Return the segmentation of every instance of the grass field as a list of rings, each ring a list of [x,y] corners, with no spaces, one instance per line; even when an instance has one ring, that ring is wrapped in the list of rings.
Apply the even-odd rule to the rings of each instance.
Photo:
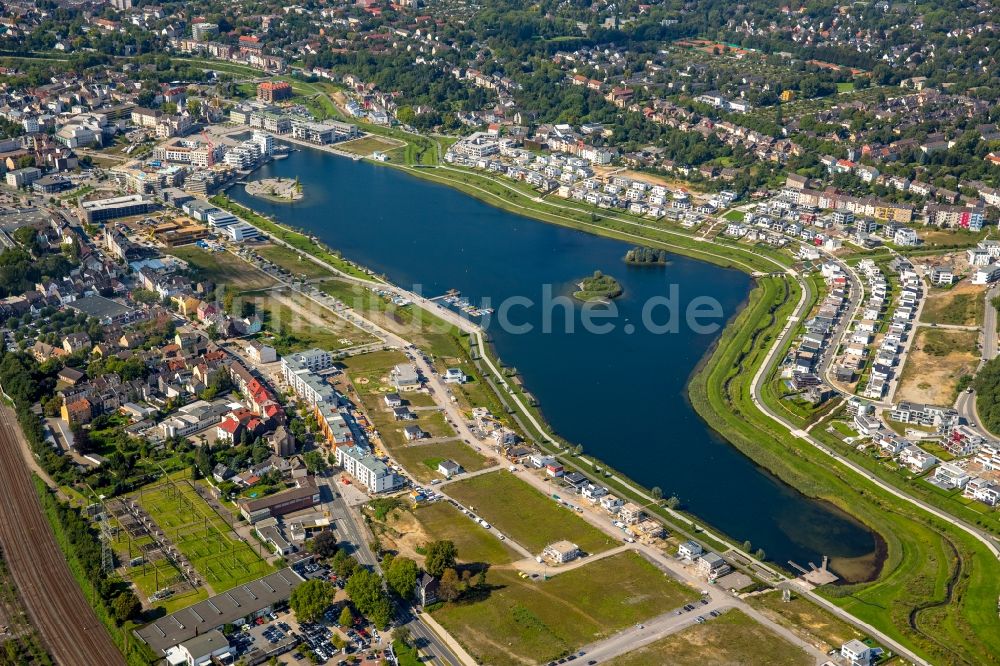
[[[724,333],[715,352],[703,370],[689,385],[692,405],[712,426],[747,455],[807,495],[831,501],[872,527],[885,540],[886,558],[874,582],[821,588],[819,592],[844,609],[905,644],[935,663],[996,663],[1000,658],[1000,634],[996,630],[996,604],[1000,588],[997,562],[977,540],[921,510],[869,484],[789,434],[787,430],[759,412],[750,399],[749,383],[768,346],[760,341],[777,333],[798,300],[797,287],[774,279],[760,279],[746,308]],[[816,429],[811,434],[833,448],[841,445],[838,439]]]
[[[344,362],[345,370],[373,425],[378,429],[382,442],[394,455],[398,452],[412,465],[412,472],[424,481],[440,477],[424,465],[424,461],[437,456],[434,447],[440,444],[408,443],[403,433],[404,427],[416,425],[429,434],[431,438],[455,437],[456,433],[440,409],[415,409],[416,419],[398,422],[383,400],[385,394],[396,391],[389,378],[390,371],[394,365],[409,361],[403,353],[395,351],[379,351],[347,358]],[[432,396],[421,391],[405,391],[400,393],[405,405],[412,408],[432,407],[436,404]],[[467,460],[474,470],[483,466],[481,457],[463,443],[461,448],[454,449]],[[442,451],[452,451],[447,442],[441,443]],[[409,447],[419,451],[404,453]]]
[[[376,342],[377,338],[335,315],[301,295],[292,291],[272,292],[265,295],[249,297],[267,327],[276,337],[274,344],[280,354],[318,347],[332,351],[369,343]]]
[[[543,495],[525,482],[504,470],[448,484],[448,494],[468,506],[502,532],[532,552],[539,553],[549,544],[564,539],[571,541],[587,553],[597,553],[619,544],[610,537],[549,497]]]
[[[803,649],[788,642],[740,611],[733,608],[722,615],[703,624],[696,625],[628,653],[607,663],[617,666],[646,666],[650,664],[669,664],[673,666],[702,666],[706,664],[724,664],[728,666],[762,666],[769,665],[794,666],[811,666],[815,662]]]
[[[626,627],[666,612],[698,597],[697,592],[675,581],[635,552],[627,551],[586,565],[543,581],[524,580],[511,570],[492,568],[487,575],[488,590],[477,599],[446,604],[432,613],[434,617],[467,648],[480,664],[544,663]]]
[[[229,285],[239,290],[249,291],[271,287],[277,283],[273,279],[240,258],[228,252],[211,252],[192,245],[167,249],[166,252],[188,262],[199,277],[210,280],[220,286]]]
[[[449,459],[459,463],[467,472],[474,472],[495,463],[495,459],[488,459],[463,442],[458,440],[426,444],[419,444],[400,447],[393,450],[392,454],[401,465],[419,481],[425,483],[435,479],[445,478],[437,470],[438,463],[443,460]]]
[[[966,282],[962,282],[950,289],[939,291],[931,291],[927,298],[921,313],[921,321],[930,323],[973,326],[981,324],[985,307],[984,297],[985,287]]]
[[[747,597],[745,600],[753,607],[777,622],[787,627],[802,639],[818,647],[825,652],[831,649],[838,648],[844,643],[852,639],[863,639],[867,637],[849,624],[832,615],[815,604],[796,595],[792,596],[789,601],[783,601],[779,592],[775,591],[767,594]]]
[[[312,255],[346,274],[363,279],[375,280],[370,275],[352,263],[312,241],[309,237],[277,224],[252,210],[233,201],[225,195],[221,194],[211,197],[210,202],[236,215],[267,233],[302,251]]]
[[[256,553],[252,547],[238,538],[225,521],[197,492],[181,472],[145,488],[133,496],[200,574],[216,594],[273,572],[273,568]]]
[[[303,276],[308,279],[333,276],[332,272],[308,259],[300,259],[298,253],[284,246],[278,245],[259,246],[255,251],[263,258],[297,276]]]
[[[463,336],[459,330],[433,315],[412,305],[397,306],[388,299],[356,284],[335,280],[316,285],[322,290],[358,312],[363,316],[412,342],[433,357],[456,359],[464,359],[466,355]]]
[[[380,137],[376,135],[371,135],[341,143],[337,145],[338,149],[355,154],[367,156],[376,151],[385,152],[400,147],[404,145],[401,141],[389,138]]]
[[[498,539],[494,531],[486,530],[461,513],[451,503],[439,501],[396,516],[390,523],[390,527],[400,532],[399,539],[407,543],[413,549],[419,548],[429,541],[440,540],[451,540],[457,547],[459,562],[468,564],[479,563],[494,565],[508,564],[519,558],[518,554]]]

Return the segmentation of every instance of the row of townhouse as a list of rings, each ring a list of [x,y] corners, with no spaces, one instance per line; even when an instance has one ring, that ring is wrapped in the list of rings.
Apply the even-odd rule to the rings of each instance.
[[[912,181],[902,176],[887,176],[880,174],[879,170],[873,166],[858,163],[850,159],[839,159],[829,155],[821,156],[820,161],[831,175],[846,173],[852,173],[860,178],[864,183],[872,185],[877,184],[892,188],[902,192],[908,192],[924,198],[935,198],[948,204],[952,204],[959,200],[960,193],[919,181]],[[929,219],[928,224],[938,224]],[[928,204],[928,208],[934,207],[934,204]]]
[[[537,155],[517,147],[512,139],[497,139],[488,133],[477,133],[454,145],[445,156],[447,162],[483,170],[527,183],[542,191],[554,191],[559,196],[601,207],[622,209],[639,216],[683,218],[699,222],[704,215],[710,215],[731,204],[737,197],[736,192],[722,191],[695,205],[687,192],[621,176],[613,176],[607,179],[596,177],[590,160],[579,156],[559,154]]]
[[[958,412],[952,408],[929,405],[907,401],[901,401],[890,410],[889,418],[894,421],[906,424],[912,424],[927,427],[933,427],[943,431],[954,427],[960,424]]]
[[[995,442],[981,445],[975,458],[941,463],[927,479],[932,484],[946,490],[962,490],[963,497],[982,502],[990,506],[997,506],[1000,502],[1000,484],[987,476],[979,476],[979,472],[970,470],[970,463],[987,473],[1000,468],[1000,450]]]
[[[898,222],[904,224],[910,223],[913,218],[913,206],[891,202],[869,197],[860,198],[841,193],[831,188],[822,191],[805,188],[797,189],[793,187],[785,189],[785,196],[798,205],[818,209],[845,210],[860,215],[878,220]]]
[[[923,294],[923,283],[913,267],[906,259],[896,259],[890,266],[899,276],[900,293],[887,330],[878,347],[874,350],[869,381],[865,388],[864,396],[876,400],[884,398],[902,360],[903,347]],[[885,315],[888,283],[880,268],[870,260],[863,260],[858,266],[868,281],[868,298],[862,307],[861,320],[856,323],[855,334],[868,340],[854,340],[869,350],[869,345],[875,341],[875,335],[880,329]],[[865,359],[864,352],[858,358]]]
[[[806,398],[816,404],[827,398],[829,394],[819,376],[819,368],[830,345],[830,339],[849,301],[846,278],[841,272],[827,269],[825,277],[828,288],[827,294],[813,317],[805,322],[805,330],[788,359],[789,372],[793,389],[803,391]]]
[[[170,41],[172,47],[181,53],[207,55],[220,60],[225,60],[239,64],[246,65],[267,72],[280,73],[285,71],[287,67],[286,59],[276,55],[266,54],[254,45],[241,43],[239,47],[212,41],[204,41],[194,38],[175,38]]]

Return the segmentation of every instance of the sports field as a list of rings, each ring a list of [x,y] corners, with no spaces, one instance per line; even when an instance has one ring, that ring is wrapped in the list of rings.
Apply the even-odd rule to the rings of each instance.
[[[182,471],[143,489],[133,496],[175,546],[189,561],[215,594],[271,573],[274,569],[261,558],[253,547],[240,539],[224,520],[198,493]]]

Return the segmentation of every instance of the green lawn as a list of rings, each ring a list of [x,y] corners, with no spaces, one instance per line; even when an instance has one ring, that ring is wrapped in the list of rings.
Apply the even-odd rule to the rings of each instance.
[[[363,279],[374,279],[367,272],[360,269],[355,265],[302,234],[291,230],[272,221],[260,215],[251,209],[234,202],[226,196],[221,194],[212,197],[210,201],[217,206],[234,214],[257,227],[266,233],[278,238],[299,250],[311,254],[321,260],[346,274]]]
[[[320,348],[333,351],[378,341],[375,337],[293,292],[286,291],[282,294],[295,304],[295,308],[269,295],[252,297],[255,308],[265,323],[266,328],[275,335],[274,346],[280,354],[314,348]],[[310,313],[304,316],[303,311]]]
[[[450,459],[460,464],[468,472],[476,471],[495,464],[496,458],[488,459],[463,442],[457,440],[427,444],[408,445],[396,448],[391,451],[392,456],[409,472],[419,481],[425,483],[435,479],[445,478],[437,470],[438,463],[445,459]]]
[[[221,592],[271,573],[274,569],[256,553],[252,546],[239,539],[220,515],[198,494],[187,479],[185,471],[146,487],[130,497],[137,500],[166,535],[186,557],[217,594]]]
[[[812,666],[815,662],[802,648],[777,635],[737,609],[731,609],[721,616],[661,639],[608,662],[614,666],[646,666],[650,664],[669,664],[673,666],[703,666],[707,664],[725,664],[731,666],[763,666],[771,664],[785,666]]]
[[[698,593],[668,576],[635,552],[627,551],[543,580],[525,580],[509,569],[491,568],[487,576],[488,590],[475,599],[445,604],[433,612],[434,618],[459,640],[480,664],[544,663],[626,627],[664,613],[697,597]]]
[[[546,545],[564,539],[571,541],[588,553],[597,553],[617,545],[616,541],[569,510],[506,471],[499,471],[472,478],[458,481],[447,486],[448,494],[469,507],[505,534],[532,552],[540,553]]]
[[[299,253],[284,246],[278,245],[268,245],[255,250],[261,257],[297,276],[302,276],[308,279],[333,276],[332,272],[306,258],[301,258]]]
[[[212,281],[218,286],[230,285],[239,290],[251,291],[267,288],[276,284],[275,280],[240,258],[228,252],[215,252],[207,251],[194,245],[171,248],[167,248],[166,252],[188,262],[192,270],[201,278]]]
[[[374,135],[370,135],[361,138],[341,143],[337,145],[337,149],[364,156],[370,155],[376,151],[386,152],[401,147],[400,141]]]
[[[486,530],[461,513],[449,502],[439,501],[413,510],[414,516],[430,539],[435,540],[451,540],[457,547],[459,561],[463,563],[485,563],[493,565],[507,564],[519,558],[518,554],[498,539],[493,530]]]
[[[830,600],[934,662],[980,662],[983,655],[1000,655],[1000,634],[996,630],[996,604],[1000,588],[997,561],[972,537],[879,489],[830,460],[758,411],[750,400],[749,383],[768,346],[763,342],[777,333],[798,301],[798,288],[779,279],[761,279],[746,308],[724,333],[711,359],[690,384],[691,403],[712,426],[747,455],[806,494],[833,502],[877,531],[885,542],[887,556],[874,582],[820,588]],[[841,445],[838,439],[816,428],[811,434],[833,448]]]

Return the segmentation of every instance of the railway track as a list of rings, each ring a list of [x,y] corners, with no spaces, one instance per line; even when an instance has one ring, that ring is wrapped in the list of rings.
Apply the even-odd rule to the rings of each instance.
[[[0,477],[4,485],[4,492],[0,493],[0,540],[11,575],[21,595],[32,622],[39,632],[47,649],[58,664],[68,666],[125,666],[125,661],[79,588],[64,559],[43,510],[21,452],[19,428],[13,410],[0,404]]]

